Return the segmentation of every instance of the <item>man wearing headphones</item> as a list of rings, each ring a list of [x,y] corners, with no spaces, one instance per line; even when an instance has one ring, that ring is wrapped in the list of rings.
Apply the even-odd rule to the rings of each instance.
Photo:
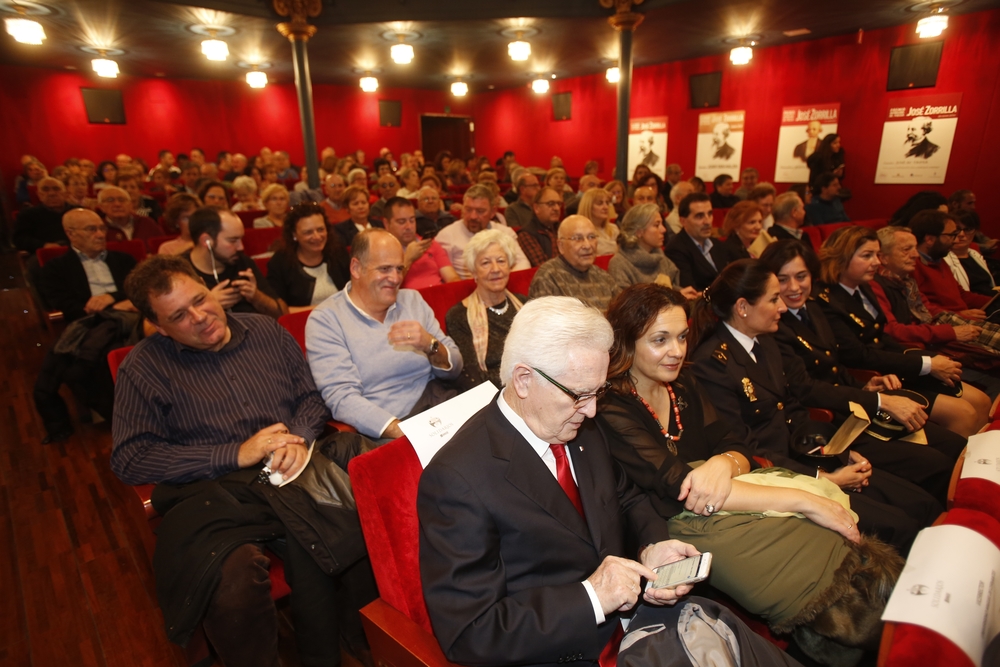
[[[189,231],[195,244],[193,249],[181,256],[188,260],[225,309],[236,312],[265,314],[276,318],[288,312],[287,306],[275,293],[253,260],[244,254],[242,240],[244,233],[244,227],[239,217],[229,211],[212,208],[203,208],[194,212],[189,218]]]

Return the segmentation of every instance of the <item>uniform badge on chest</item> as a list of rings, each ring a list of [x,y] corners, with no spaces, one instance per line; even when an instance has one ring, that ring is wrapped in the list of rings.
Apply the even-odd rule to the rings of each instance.
[[[742,380],[742,384],[744,392],[748,398],[750,402],[754,402],[758,400],[755,394],[755,388],[753,384],[749,378],[745,377]]]

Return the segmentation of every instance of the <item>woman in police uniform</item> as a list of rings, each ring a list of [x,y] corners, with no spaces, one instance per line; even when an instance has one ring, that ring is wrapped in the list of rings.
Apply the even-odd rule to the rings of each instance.
[[[916,531],[932,522],[942,509],[939,503],[920,487],[882,470],[874,471],[866,456],[855,450],[850,452],[846,465],[827,465],[832,470],[819,470],[799,461],[792,444],[801,449],[812,449],[817,435],[829,440],[837,426],[810,421],[808,413],[790,389],[782,367],[782,357],[776,341],[768,333],[775,331],[785,306],[780,298],[777,277],[759,260],[740,260],[727,266],[693,307],[692,337],[696,348],[692,358],[694,374],[712,400],[719,414],[756,455],[793,471],[826,478],[844,489],[858,492],[852,496],[852,508],[861,516],[859,526],[906,551]]]
[[[991,402],[988,396],[980,390],[961,381],[961,365],[946,356],[914,351],[904,354],[905,349],[884,332],[886,318],[869,283],[874,277],[880,263],[878,257],[879,243],[876,233],[859,225],[836,230],[823,244],[819,252],[819,281],[807,312],[820,310],[828,323],[841,361],[850,367],[897,375],[905,387],[926,396],[930,404],[930,413],[933,420],[955,432],[967,436],[977,432],[988,421]]]

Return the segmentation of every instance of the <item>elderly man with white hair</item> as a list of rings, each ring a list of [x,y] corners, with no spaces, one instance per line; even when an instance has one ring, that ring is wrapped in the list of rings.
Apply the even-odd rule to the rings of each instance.
[[[611,300],[620,290],[614,279],[604,269],[594,266],[597,250],[597,231],[592,222],[584,216],[576,215],[564,219],[558,230],[558,256],[546,262],[540,266],[531,283],[529,293],[531,298],[546,296],[572,296],[602,311],[606,309]]]
[[[448,225],[441,230],[436,239],[447,252],[453,266],[461,278],[466,279],[471,277],[464,260],[464,249],[475,234],[485,229],[497,229],[518,241],[515,232],[507,226],[493,222],[494,210],[492,193],[485,185],[475,185],[466,190],[463,200],[462,218]],[[519,246],[512,270],[530,269],[531,264]]]
[[[425,600],[436,638],[449,661],[488,667],[506,665],[611,664],[616,652],[625,664],[686,665],[689,636],[685,629],[651,632],[651,626],[678,628],[678,618],[694,613],[716,628],[698,635],[707,642],[698,648],[724,656],[726,664],[797,664],[714,602],[695,598],[676,603],[690,591],[690,585],[643,589],[643,579],[655,580],[654,568],[698,554],[694,546],[670,539],[666,522],[656,514],[649,500],[611,460],[603,433],[590,422],[605,391],[613,331],[600,312],[570,297],[549,297],[528,303],[516,314],[505,343],[499,374],[504,388],[490,404],[475,414],[433,458],[420,478],[417,506],[420,528],[420,567]],[[622,640],[624,618],[630,617],[629,629],[641,632]]]
[[[107,227],[107,241],[144,240],[165,235],[163,229],[149,217],[137,215],[132,212],[131,197],[127,191],[117,186],[109,186],[99,191],[97,197],[99,209],[105,214],[105,220]]]
[[[665,223],[672,236],[678,234],[683,228],[680,220],[679,207],[680,201],[686,196],[694,191],[694,186],[688,181],[680,181],[670,189],[669,198],[672,205],[670,212],[665,219]]]

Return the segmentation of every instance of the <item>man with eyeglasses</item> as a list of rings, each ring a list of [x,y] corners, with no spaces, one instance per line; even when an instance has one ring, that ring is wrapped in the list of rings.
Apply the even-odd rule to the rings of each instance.
[[[433,238],[439,231],[455,222],[455,217],[446,211],[442,210],[442,203],[439,190],[432,186],[426,184],[417,191],[417,233],[424,238]]]
[[[537,177],[526,170],[518,175],[515,181],[515,189],[519,198],[506,208],[504,214],[509,226],[516,228],[522,228],[529,224],[534,214],[533,205],[540,190],[540,185]]]
[[[462,279],[472,278],[464,259],[464,249],[475,234],[486,229],[496,229],[516,240],[516,234],[510,227],[494,222],[493,192],[485,186],[476,184],[467,190],[463,199],[462,217],[441,230],[436,239],[448,254],[453,267]],[[530,268],[530,263],[519,246],[512,271]],[[420,228],[418,219],[418,233]]]
[[[324,209],[327,221],[331,226],[347,220],[351,217],[348,207],[343,204],[343,196],[346,189],[346,185],[344,177],[341,174],[335,173],[327,176],[323,185],[323,190],[326,197],[321,203]]]
[[[541,265],[531,283],[528,294],[532,299],[544,296],[572,296],[603,312],[620,289],[607,271],[593,265],[597,252],[597,232],[592,222],[584,216],[577,215],[566,218],[559,227],[557,244],[559,255]]]
[[[399,183],[394,175],[390,173],[386,173],[379,176],[377,180],[377,186],[380,197],[378,201],[372,205],[369,214],[371,218],[378,220],[383,220],[385,212],[386,201],[396,196],[399,189]]]
[[[110,186],[100,190],[97,197],[99,210],[104,213],[107,226],[107,237],[109,241],[144,240],[165,235],[162,228],[149,217],[133,214],[131,198],[128,192],[122,188],[115,186]]]
[[[539,266],[557,255],[557,230],[560,223],[563,200],[562,195],[553,188],[545,187],[540,190],[533,203],[533,217],[517,233],[518,243],[532,266]]]
[[[965,319],[980,323],[988,315],[983,309],[991,300],[990,296],[973,293],[960,287],[945,259],[954,244],[956,235],[956,222],[951,214],[936,210],[926,210],[918,213],[911,219],[910,228],[917,241],[917,251],[919,255],[913,274],[920,291],[927,299],[930,312],[933,316],[943,311],[950,311]]]
[[[655,579],[653,568],[698,554],[692,545],[670,539],[666,522],[655,513],[647,497],[632,484],[610,458],[604,436],[592,422],[599,398],[605,391],[612,329],[601,313],[573,298],[548,297],[530,301],[517,313],[505,340],[500,374],[504,388],[493,401],[468,420],[425,468],[419,483],[417,510],[420,523],[420,566],[424,597],[435,635],[447,659],[460,664],[541,666],[567,663],[613,666],[620,647],[631,645],[621,620],[631,618],[628,628],[648,631],[652,625],[676,628],[678,616],[690,614],[696,602],[709,622],[739,645],[740,664],[797,665],[715,603],[700,599],[681,600],[691,585],[643,590],[643,579]],[[628,648],[622,648],[621,664],[688,664],[677,632],[661,632],[624,661]],[[730,657],[738,649],[719,646]]]
[[[722,244],[717,244],[712,240],[713,226],[713,210],[709,195],[702,193],[691,193],[683,198],[678,205],[678,212],[682,229],[667,244],[664,251],[667,256],[680,270],[680,286],[693,288],[700,292],[707,288],[726,264],[727,260]]]
[[[352,243],[350,268],[351,282],[314,310],[305,328],[307,356],[315,383],[335,419],[350,424],[366,437],[389,440],[402,436],[399,421],[454,396],[457,392],[444,383],[458,377],[464,364],[456,344],[444,334],[432,310],[416,290],[400,289],[404,274],[404,253],[402,245],[392,233],[383,229],[372,228],[356,234]]]
[[[107,250],[105,224],[95,212],[77,207],[63,216],[63,225],[70,244],[69,251],[45,264],[40,273],[39,291],[45,304],[51,309],[61,311],[67,324],[109,309],[124,311],[135,311],[124,291],[125,279],[137,263],[130,254]],[[60,386],[67,381],[78,396],[85,398],[87,404],[107,420],[112,419],[113,387],[105,358],[98,350],[87,361],[74,354],[56,352],[56,345],[45,357],[34,388],[35,405],[43,421],[47,434],[42,444],[64,440],[72,434],[73,428],[69,413],[59,393]]]

